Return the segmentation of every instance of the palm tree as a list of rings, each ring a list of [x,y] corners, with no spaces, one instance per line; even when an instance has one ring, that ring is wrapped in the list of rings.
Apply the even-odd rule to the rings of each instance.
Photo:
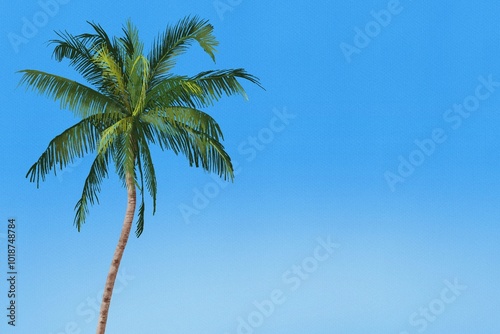
[[[63,77],[36,70],[22,70],[23,75],[19,84],[60,102],[60,107],[72,111],[81,120],[54,138],[44,152],[28,171],[27,177],[39,186],[49,172],[62,169],[76,159],[93,152],[95,156],[84,184],[81,197],[76,204],[74,223],[79,231],[85,222],[90,205],[98,202],[98,195],[103,179],[107,177],[111,161],[129,196],[122,229],[105,285],[96,333],[104,333],[115,280],[128,239],[136,210],[136,193],[138,189],[140,201],[135,231],[138,238],[143,233],[145,208],[144,199],[146,190],[152,198],[153,215],[156,209],[157,182],[149,146],[156,143],[162,149],[186,156],[190,166],[202,167],[206,171],[216,173],[225,180],[233,180],[233,165],[221,142],[223,137],[220,127],[214,119],[199,109],[210,106],[224,95],[241,95],[246,98],[246,93],[238,80],[245,79],[261,87],[259,80],[242,69],[204,71],[194,76],[177,75],[170,72],[175,66],[177,56],[182,55],[194,41],[215,61],[215,48],[218,44],[213,34],[213,25],[196,17],[186,17],[160,34],[147,55],[143,55],[143,45],[140,41],[136,27],[129,20],[124,27],[122,36],[110,38],[101,26],[90,22],[93,32],[75,35],[65,32],[58,32],[59,39],[50,41],[55,46],[53,55],[58,62],[68,58],[70,64],[90,85],[85,85]]]

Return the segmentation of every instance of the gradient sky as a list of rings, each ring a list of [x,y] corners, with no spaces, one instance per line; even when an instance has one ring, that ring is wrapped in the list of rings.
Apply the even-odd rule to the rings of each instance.
[[[94,206],[80,234],[71,223],[91,158],[76,162],[57,176],[49,176],[39,189],[24,176],[52,138],[78,120],[48,99],[17,87],[20,69],[37,69],[79,79],[66,64],[53,61],[47,41],[55,37],[54,30],[66,30],[75,34],[90,31],[86,20],[98,22],[111,34],[117,34],[128,17],[137,25],[146,46],[168,25],[191,13],[210,20],[220,44],[215,65],[196,45],[180,60],[175,73],[194,74],[204,70],[242,67],[260,78],[266,90],[246,84],[249,102],[237,97],[225,98],[208,111],[219,121],[225,135],[224,145],[239,168],[234,184],[221,183],[199,169],[189,168],[185,158],[153,150],[159,184],[158,209],[153,217],[149,209],[142,237],[131,237],[121,265],[122,271],[111,306],[107,333],[182,334],[285,334],[327,334],[499,333],[500,228],[500,6],[497,2],[367,1],[331,1],[301,2],[236,0],[120,2],[62,0],[56,5],[24,0],[4,5],[0,22],[2,51],[1,92],[2,114],[0,224],[0,249],[5,249],[7,218],[17,219],[18,283],[18,325],[13,330],[2,313],[0,324],[1,333],[94,333],[97,320],[93,307],[104,284],[126,207],[126,193],[114,175],[104,183],[98,206]],[[6,313],[6,252],[0,252],[0,308]],[[34,20],[40,25],[35,32],[23,27]]]

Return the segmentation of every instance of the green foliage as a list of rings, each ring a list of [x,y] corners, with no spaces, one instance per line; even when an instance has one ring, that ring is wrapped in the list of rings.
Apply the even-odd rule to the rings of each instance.
[[[182,55],[195,41],[215,62],[215,54],[218,43],[213,34],[213,27],[205,20],[194,17],[187,17],[173,26],[169,26],[154,42],[148,55],[144,55],[137,28],[129,20],[123,28],[123,36],[110,38],[100,25],[89,22],[94,32],[76,35],[65,32],[56,33],[60,38],[49,42],[55,45],[53,55],[57,61],[68,60],[69,64],[86,80],[89,86],[55,75],[35,70],[22,70],[20,84],[59,102],[62,109],[69,109],[82,120],[52,140],[45,151],[27,173],[29,180],[39,185],[52,170],[62,169],[76,159],[93,152],[95,157],[83,187],[82,195],[75,207],[75,224],[79,231],[89,213],[89,206],[99,202],[98,197],[103,179],[107,177],[109,164],[113,163],[116,172],[125,186],[127,176],[132,176],[140,193],[141,203],[139,207],[136,233],[139,237],[144,230],[145,190],[151,195],[154,215],[156,208],[157,180],[149,146],[156,143],[163,150],[170,150],[187,158],[190,166],[201,167],[207,171],[215,173],[226,180],[232,180],[234,176],[231,161],[221,142],[223,136],[220,127],[213,118],[199,109],[212,105],[223,96],[238,95],[248,98],[239,80],[243,79],[260,86],[259,80],[242,69],[207,71],[191,77],[176,75],[171,72],[175,65],[177,56]]]

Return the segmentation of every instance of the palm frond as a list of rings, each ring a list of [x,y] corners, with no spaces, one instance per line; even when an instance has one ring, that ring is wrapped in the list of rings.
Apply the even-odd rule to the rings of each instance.
[[[198,100],[203,100],[202,91],[201,87],[196,83],[189,81],[189,78],[185,76],[169,76],[168,78],[164,78],[161,82],[148,90],[146,100],[146,109],[165,108],[172,106],[181,106],[195,108],[199,105]]]
[[[155,109],[150,113],[157,115],[166,121],[173,124],[183,124],[194,130],[204,134],[216,140],[223,140],[223,134],[219,125],[216,120],[206,113],[195,108],[181,107],[177,107],[173,106],[173,107],[162,109]]]
[[[75,158],[81,158],[87,153],[95,150],[99,137],[99,131],[94,125],[92,118],[88,118],[79,122],[51,140],[46,150],[32,166],[27,173],[26,177],[30,179],[30,182],[35,182],[39,186],[40,180],[44,181],[47,174],[52,170],[56,173],[57,165],[61,169],[73,162]]]
[[[244,69],[240,68],[239,69],[221,70],[215,70],[202,72],[190,79],[189,81],[195,83],[201,87],[204,100],[199,102],[203,102],[208,100],[212,103],[220,99],[224,95],[228,96],[235,95],[242,95],[245,99],[249,99],[244,89],[239,82],[238,78],[247,80],[263,88],[258,78],[248,73]]]
[[[122,45],[124,52],[125,50],[123,59],[125,60],[127,58],[133,61],[138,57],[142,55],[143,51],[143,43],[140,42],[139,36],[139,32],[136,26],[135,27],[131,21],[132,20],[128,20],[125,25],[122,29],[124,36],[119,38],[118,42]]]
[[[128,92],[130,96],[131,102],[131,107],[133,108],[132,115],[137,115],[143,111],[146,103],[147,83],[147,79],[149,75],[149,63],[144,56],[139,56],[132,65],[128,85]]]
[[[76,71],[80,73],[88,82],[99,90],[102,88],[102,71],[93,61],[93,56],[96,50],[91,39],[85,39],[78,36],[74,36],[66,32],[56,32],[61,39],[59,40],[52,40],[48,42],[51,44],[56,44],[53,53],[54,58],[58,61],[62,61],[65,57],[70,60],[70,66],[74,67]],[[101,93],[105,93],[102,90]]]
[[[128,96],[126,78],[124,74],[122,65],[116,60],[116,56],[104,45],[94,56],[94,61],[96,64],[102,71],[103,83],[102,87],[111,95],[116,96],[123,106],[130,112],[130,97]]]
[[[74,224],[80,232],[81,227],[85,222],[89,210],[88,206],[95,203],[99,203],[98,194],[100,192],[102,180],[109,174],[107,169],[110,152],[108,151],[97,155],[91,167],[83,188],[82,195],[75,206],[75,215]]]
[[[93,22],[86,21],[93,27],[94,31],[95,29],[96,34],[82,35],[80,36],[86,36],[94,41],[96,51],[100,49],[105,48],[109,52],[116,62],[120,68],[123,68],[124,61],[122,57],[122,53],[120,51],[119,44],[117,38],[111,39],[106,32],[100,25]]]
[[[263,88],[260,83],[258,78],[249,74],[243,69],[231,69],[227,70],[208,71],[200,73],[194,77],[176,76],[172,76],[163,80],[148,92],[147,105],[151,107],[155,107],[184,106],[194,108],[206,107],[211,106],[223,96],[240,95],[247,99],[247,95],[239,80],[242,79],[247,80]]]
[[[144,178],[142,168],[141,157],[139,154],[137,157],[137,168],[139,172],[139,176],[140,186],[139,186],[141,197],[141,203],[138,212],[138,216],[136,232],[136,237],[138,237],[142,234],[144,227],[144,220],[145,222],[144,215],[145,208],[144,191]]]
[[[70,59],[70,65],[74,67],[86,80],[98,89],[101,93],[112,96],[106,89],[103,79],[103,74],[102,70],[95,61],[95,57],[98,52],[104,48],[111,54],[114,60],[118,65],[119,68],[123,68],[123,56],[121,51],[120,44],[116,39],[111,40],[103,28],[99,25],[92,22],[88,22],[93,28],[95,33],[91,34],[87,33],[75,36],[66,32],[56,32],[61,39],[58,39],[49,41],[50,44],[57,44],[52,55],[59,61],[65,58]]]
[[[144,177],[146,188],[152,199],[153,207],[153,214],[155,214],[156,210],[157,183],[154,165],[152,159],[150,150],[145,136],[140,134],[139,139],[139,145],[140,157],[142,162]]]
[[[138,216],[136,224],[136,237],[138,238],[143,233],[145,220],[144,214],[145,210],[145,205],[143,192],[141,198],[141,203],[138,212]]]
[[[121,119],[113,124],[107,128],[102,132],[98,147],[97,153],[99,154],[108,150],[112,146],[116,139],[123,135],[130,130],[131,126],[131,117],[127,117]]]
[[[215,54],[218,43],[213,34],[213,26],[209,24],[207,20],[202,20],[196,17],[187,17],[180,21],[175,26],[168,26],[165,32],[159,36],[152,46],[151,52],[148,56],[151,66],[151,80],[150,85],[153,86],[161,81],[164,75],[175,66],[176,61],[176,57],[184,53],[190,47],[192,42],[196,41],[215,63]]]
[[[81,118],[85,118],[99,113],[103,113],[108,111],[117,112],[122,108],[112,99],[90,88],[75,81],[62,77],[44,72],[35,70],[22,70],[23,76],[20,81],[19,85],[26,85],[26,89],[30,89],[36,91],[40,94],[45,95],[59,102],[62,109],[69,109],[77,116]]]
[[[230,180],[231,182],[234,178],[234,172],[230,157],[221,143],[213,138],[209,137],[202,133],[188,127],[184,127],[189,134],[188,141],[194,154],[194,159],[190,160],[190,164],[197,167],[201,167],[208,172],[214,173],[225,180]]]
[[[134,167],[135,168],[137,153],[137,136],[135,132],[134,125],[135,121],[133,117],[126,117],[116,122],[112,125],[104,130],[101,135],[100,141],[97,148],[97,153],[100,154],[110,150],[116,170],[117,174],[125,186],[126,184],[126,175],[135,175]]]
[[[216,139],[207,135],[207,134],[197,130],[190,125],[174,121],[172,122],[169,118],[156,115],[145,115],[140,119],[147,123],[148,130],[151,135],[151,139],[148,138],[151,142],[159,144],[162,149],[172,150],[175,154],[182,153],[188,160],[190,166],[201,167],[207,171],[215,173],[226,180],[228,179],[232,180],[234,176],[233,172],[233,168],[230,157],[224,149],[223,145]]]
[[[99,114],[93,115],[82,120],[64,131],[49,142],[48,146],[44,152],[28,171],[26,177],[32,182],[36,182],[38,188],[40,180],[44,181],[47,174],[53,170],[56,175],[58,166],[61,170],[76,159],[81,158],[86,154],[90,153],[96,150],[100,138],[100,134],[105,127],[118,121],[123,116],[119,113],[108,113],[106,114]]]

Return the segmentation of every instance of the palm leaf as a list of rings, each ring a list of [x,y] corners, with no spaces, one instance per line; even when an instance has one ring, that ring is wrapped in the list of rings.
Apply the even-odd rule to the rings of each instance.
[[[189,78],[185,76],[169,76],[168,78],[164,78],[161,82],[148,90],[146,100],[146,109],[163,108],[167,108],[173,106],[179,106],[195,108],[199,105],[198,101],[202,99],[204,105],[204,99],[201,87],[196,83],[189,81]]]
[[[130,75],[128,85],[128,93],[129,93],[133,110],[132,115],[137,115],[143,111],[145,106],[146,101],[147,85],[147,79],[149,75],[149,64],[146,58],[142,56],[139,56],[132,65],[132,67],[130,70]]]
[[[110,152],[108,151],[97,155],[91,167],[88,175],[85,181],[81,197],[75,206],[75,216],[74,223],[79,232],[81,227],[85,223],[86,217],[89,211],[88,205],[90,204],[99,203],[98,194],[101,189],[101,185],[102,181],[108,174],[107,166]]]
[[[123,135],[128,131],[130,131],[131,125],[131,121],[132,121],[131,117],[127,117],[121,119],[113,124],[102,132],[99,144],[97,153],[99,154],[108,150],[115,142],[119,137]]]
[[[103,84],[103,89],[105,89],[108,94],[116,96],[123,106],[124,106],[129,114],[131,110],[130,103],[130,98],[127,89],[127,80],[123,72],[122,65],[116,60],[116,56],[104,45],[94,56],[93,59],[97,66],[102,70]]]
[[[197,17],[186,17],[174,26],[169,26],[163,34],[161,34],[153,44],[151,51],[148,56],[151,66],[151,81],[150,85],[153,86],[161,81],[164,75],[174,67],[176,62],[176,57],[186,52],[193,41],[196,41],[215,63],[215,57],[216,47],[218,43],[213,34],[213,26],[209,24],[207,20],[202,20]]]
[[[70,60],[70,66],[74,67],[76,71],[80,73],[90,84],[94,86],[102,93],[106,93],[103,89],[103,83],[102,70],[94,63],[93,58],[96,52],[101,47],[95,44],[97,35],[91,35],[86,37],[82,35],[74,36],[66,32],[55,32],[62,39],[49,41],[50,44],[56,44],[53,53],[54,58],[58,61],[62,61],[65,57]]]
[[[141,156],[142,155],[138,155],[137,158],[137,168],[139,172],[140,182],[140,187],[139,187],[141,195],[141,203],[138,212],[138,216],[136,232],[136,236],[138,237],[142,234],[144,227],[144,213],[145,209],[144,190],[144,178],[142,169]]]
[[[94,31],[95,29],[96,34],[81,34],[82,38],[87,38],[93,40],[95,46],[94,48],[96,51],[103,48],[109,51],[109,52],[116,62],[120,68],[123,68],[124,61],[122,57],[122,53],[120,49],[118,39],[115,38],[111,39],[106,32],[100,25],[93,22],[86,21],[93,27]]]
[[[235,95],[242,95],[245,99],[249,99],[244,89],[239,82],[238,78],[247,80],[263,88],[259,81],[259,79],[240,68],[241,69],[207,71],[202,72],[188,80],[197,84],[201,88],[203,97],[211,102],[219,100],[224,95],[228,96]]]
[[[225,151],[223,146],[217,139],[213,138],[189,125],[172,120],[168,118],[157,115],[143,115],[142,120],[148,123],[153,143],[158,143],[162,149],[170,149],[176,154],[181,153],[187,158],[190,166],[203,167],[206,171],[216,173],[221,177],[232,180],[234,176],[233,169],[229,155]]]
[[[203,133],[216,140],[223,139],[223,134],[218,123],[211,116],[200,110],[194,108],[182,107],[169,107],[171,108],[157,109],[151,112],[163,118],[169,123],[184,124],[196,131]]]
[[[145,135],[140,135],[139,139],[140,157],[142,162],[144,177],[145,184],[149,194],[152,198],[153,208],[153,215],[156,211],[156,204],[157,188],[157,184],[155,170],[150,151]]]
[[[77,116],[81,118],[85,118],[95,114],[107,112],[107,111],[116,112],[122,108],[112,99],[94,90],[75,81],[71,80],[55,75],[35,70],[22,70],[23,76],[20,81],[19,85],[25,85],[40,94],[45,95],[59,102],[62,109],[69,109]]]
[[[124,61],[130,60],[134,61],[137,57],[142,56],[143,52],[143,43],[140,42],[138,29],[136,28],[130,20],[128,20],[122,30],[125,36],[118,38],[118,41],[122,47],[120,47],[124,50],[123,57]]]
[[[136,224],[136,237],[140,237],[144,229],[144,224],[145,220],[144,215],[145,209],[144,196],[142,193],[141,199],[141,203],[138,212],[138,218]]]
[[[79,122],[51,140],[47,148],[37,161],[29,170],[26,176],[31,182],[35,182],[39,186],[40,178],[43,182],[46,175],[53,169],[56,174],[56,165],[61,169],[73,162],[75,158],[81,158],[85,154],[95,150],[99,137],[99,133],[90,117]]]
[[[247,99],[247,95],[244,89],[241,85],[238,79],[244,79],[256,84],[262,88],[258,78],[249,74],[243,69],[233,69],[229,70],[207,71],[190,78],[183,76],[171,76],[155,86],[148,92],[147,105],[153,107],[161,107],[165,108],[173,105],[178,106],[184,106],[194,108],[206,107],[211,106],[223,96],[240,95]]]

